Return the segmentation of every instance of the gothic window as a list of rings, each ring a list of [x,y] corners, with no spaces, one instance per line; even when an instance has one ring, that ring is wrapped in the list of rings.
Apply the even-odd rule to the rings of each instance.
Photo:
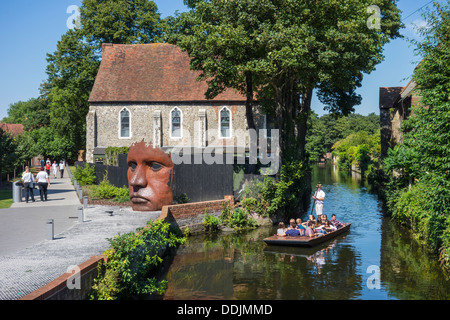
[[[181,112],[178,108],[174,108],[171,112],[171,138],[181,138],[182,134],[182,116]]]
[[[225,107],[220,110],[219,120],[219,124],[220,128],[219,127],[220,133],[220,137],[223,138],[230,138],[231,136],[231,114],[230,110],[226,107]]]
[[[130,113],[125,107],[120,113],[120,138],[130,138]]]

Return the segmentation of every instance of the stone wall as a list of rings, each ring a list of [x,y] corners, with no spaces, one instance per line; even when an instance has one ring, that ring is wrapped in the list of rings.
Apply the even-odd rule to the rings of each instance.
[[[229,104],[216,102],[207,104],[197,103],[168,103],[164,104],[150,103],[117,103],[113,104],[103,103],[91,104],[89,112],[86,119],[87,123],[86,159],[88,163],[93,163],[93,152],[96,147],[128,147],[135,142],[140,142],[143,138],[147,142],[152,142],[158,147],[187,146],[205,147],[202,143],[202,130],[219,130],[219,111],[226,106],[232,113],[231,125],[233,137],[229,139],[215,139],[211,136],[207,137],[209,144],[214,143],[221,145],[248,145],[248,137],[239,134],[238,130],[247,131],[247,123],[244,104]],[[170,134],[170,113],[176,107],[181,111],[182,125],[182,138],[172,138]],[[119,130],[119,114],[125,107],[130,113],[130,138],[121,138]],[[259,108],[255,107],[255,120],[258,130],[266,127],[266,118]],[[161,128],[154,128],[159,124]]]

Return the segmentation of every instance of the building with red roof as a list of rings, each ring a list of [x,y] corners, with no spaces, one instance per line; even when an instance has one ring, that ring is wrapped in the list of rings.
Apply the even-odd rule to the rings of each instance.
[[[208,86],[206,81],[196,81],[200,73],[190,69],[190,59],[188,54],[175,45],[161,43],[157,44],[102,44],[102,61],[89,99],[90,109],[87,118],[86,162],[93,162],[104,155],[105,149],[110,146],[119,147],[126,147],[143,140],[168,151],[174,147],[195,147],[204,148],[213,142],[220,145],[232,145],[237,146],[248,145],[248,139],[245,135],[247,124],[245,113],[245,96],[229,88],[210,101],[205,96]],[[267,117],[255,106],[255,122],[258,129],[267,129]]]

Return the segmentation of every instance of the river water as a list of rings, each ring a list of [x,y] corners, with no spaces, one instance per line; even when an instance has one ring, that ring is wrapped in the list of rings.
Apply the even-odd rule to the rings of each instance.
[[[341,222],[352,222],[351,231],[315,248],[299,248],[268,246],[261,240],[275,233],[275,227],[262,227],[249,232],[190,237],[189,243],[179,248],[171,263],[165,278],[168,282],[168,289],[163,299],[204,299],[269,300],[318,299],[348,300],[359,299],[367,300],[416,299],[450,299],[450,281],[446,278],[434,256],[427,253],[413,241],[408,232],[395,224],[383,215],[382,207],[377,195],[370,190],[370,186],[362,183],[358,175],[340,171],[333,165],[313,166],[312,186],[320,181],[326,194],[324,212],[329,218],[333,212]]]

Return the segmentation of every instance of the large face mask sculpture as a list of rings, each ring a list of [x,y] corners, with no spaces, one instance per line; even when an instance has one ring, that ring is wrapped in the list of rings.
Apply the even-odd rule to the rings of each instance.
[[[161,210],[162,206],[172,204],[173,198],[172,187],[173,169],[174,165],[169,154],[167,154],[158,148],[153,148],[151,144],[148,145],[143,141],[134,144],[130,147],[127,159],[128,167],[127,175],[129,185],[130,199],[133,211],[154,211]]]

